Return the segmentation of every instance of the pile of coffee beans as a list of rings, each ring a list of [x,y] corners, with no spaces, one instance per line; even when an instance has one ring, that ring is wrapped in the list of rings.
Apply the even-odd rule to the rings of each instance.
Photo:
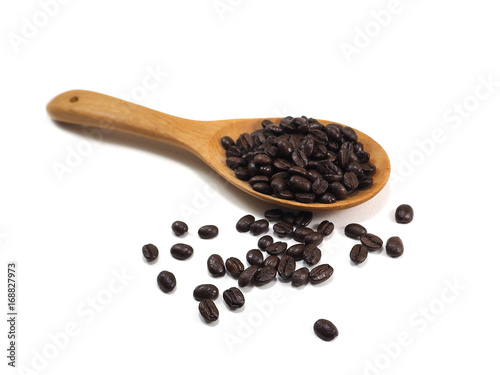
[[[376,166],[370,162],[370,154],[364,150],[363,144],[359,142],[357,132],[350,127],[335,123],[324,125],[314,118],[287,116],[277,124],[269,120],[262,121],[262,128],[251,133],[241,134],[236,141],[227,136],[221,138],[221,145],[226,151],[226,165],[233,170],[239,180],[248,181],[254,190],[260,193],[287,200],[294,200],[304,203],[333,203],[337,200],[342,200],[359,189],[363,189],[372,185]]]

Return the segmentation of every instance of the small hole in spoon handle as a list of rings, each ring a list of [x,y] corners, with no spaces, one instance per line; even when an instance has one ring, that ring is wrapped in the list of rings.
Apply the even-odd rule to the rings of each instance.
[[[78,97],[76,96],[72,97],[69,99],[69,101],[70,103],[74,103],[78,101]]]

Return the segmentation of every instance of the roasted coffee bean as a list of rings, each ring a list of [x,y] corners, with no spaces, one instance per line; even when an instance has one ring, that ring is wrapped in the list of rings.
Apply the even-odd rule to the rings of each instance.
[[[317,200],[319,203],[330,204],[335,202],[336,200],[335,196],[331,193],[330,192],[326,192],[317,199]]]
[[[308,227],[299,227],[295,229],[295,230],[292,237],[295,241],[300,242],[304,242],[305,237],[311,233],[315,232],[314,231],[314,230]]]
[[[294,199],[294,195],[291,191],[287,190],[285,190],[281,192],[276,194],[277,197],[281,199],[287,200],[291,200]]]
[[[292,166],[290,162],[287,160],[279,158],[273,161],[272,164],[275,169],[275,170],[282,171],[286,171]]]
[[[228,149],[226,151],[226,157],[230,157],[234,156],[238,157],[241,156],[242,153],[240,149],[235,145],[228,147]]]
[[[333,182],[330,186],[330,192],[334,195],[337,200],[342,200],[347,198],[348,194],[346,187],[339,182]]]
[[[142,252],[144,257],[148,262],[152,262],[156,260],[158,257],[159,253],[158,249],[155,245],[151,244],[147,244],[142,247]]]
[[[277,270],[280,277],[284,279],[288,279],[296,269],[296,263],[294,259],[290,256],[286,255],[283,255],[280,260],[278,265],[278,269]]]
[[[307,226],[311,223],[313,217],[313,213],[309,211],[299,211],[295,216],[294,224],[296,227]]]
[[[352,190],[356,190],[358,187],[359,182],[357,177],[355,173],[351,172],[347,172],[345,174],[344,173],[343,184],[348,191]]]
[[[323,235],[320,234],[320,233],[313,231],[304,237],[304,243],[307,245],[311,244],[318,245],[322,243],[323,241]]]
[[[351,259],[353,263],[358,264],[363,263],[366,259],[368,255],[368,249],[365,245],[359,244],[355,244],[357,245],[354,245],[350,252],[350,259]]]
[[[266,219],[261,219],[256,221],[250,225],[250,233],[254,235],[259,235],[264,233],[268,231],[269,227],[269,223]]]
[[[305,146],[304,151],[300,150],[296,150],[292,152],[291,157],[294,164],[298,167],[300,167],[304,168],[307,166],[308,162],[308,152],[310,157],[311,153],[312,155],[313,147],[309,147],[312,145],[310,144],[314,144],[314,140],[310,140],[308,144]]]
[[[402,255],[404,251],[404,246],[402,241],[399,237],[395,236],[396,237],[391,237],[387,240],[386,245],[386,251],[388,256],[393,257],[398,257]]]
[[[336,327],[331,321],[324,319],[320,319],[315,322],[313,329],[316,335],[321,339],[325,341],[331,341],[337,337],[338,335],[338,331]]]
[[[176,279],[173,273],[172,273],[168,271],[161,271],[157,277],[157,283],[159,287],[164,293],[168,293],[174,290],[174,289],[176,285]]]
[[[401,204],[403,205],[398,206],[395,213],[395,218],[397,223],[400,223],[405,224],[409,223],[413,220],[414,214],[413,209],[410,205],[406,204]]]
[[[287,185],[286,181],[282,178],[276,178],[271,181],[270,185],[275,194],[277,195],[287,189]]]
[[[370,233],[363,234],[360,238],[361,243],[367,247],[369,251],[372,251],[377,250],[381,248],[383,244],[383,242],[379,237],[375,235]]]
[[[361,177],[357,180],[359,181],[358,185],[358,189],[364,189],[372,185],[373,183],[373,178],[369,177]]]
[[[174,221],[176,222],[172,223],[171,228],[175,235],[177,236],[181,236],[188,232],[188,227],[186,223],[182,221]]]
[[[291,282],[292,286],[297,287],[299,287],[307,284],[309,280],[309,271],[307,267],[303,267],[293,272],[290,278],[291,278]]]
[[[312,244],[305,245],[302,254],[303,260],[309,265],[314,265],[318,263],[320,261],[321,257],[321,251],[315,244],[311,243]]]
[[[264,262],[263,266],[266,267],[267,266],[272,267],[276,269],[278,269],[278,266],[280,259],[278,256],[274,255],[269,255],[264,261]]]
[[[318,226],[318,228],[317,232],[321,234],[324,237],[330,236],[334,229],[334,224],[331,222],[327,220],[323,220]]]
[[[239,167],[244,167],[247,163],[243,158],[239,157],[228,157],[226,160],[226,165],[230,168],[234,170]]]
[[[323,177],[323,175],[321,173],[314,169],[309,169],[307,172],[307,177],[310,181],[314,183],[316,180],[324,178]]]
[[[295,193],[294,196],[295,200],[302,203],[310,203],[314,202],[315,198],[315,194],[313,193]]]
[[[205,225],[200,228],[198,232],[200,238],[205,239],[211,239],[217,236],[219,231],[218,230],[217,226],[213,225]]]
[[[272,163],[273,161],[273,159],[269,156],[265,154],[257,154],[253,159],[254,163],[258,166],[267,165]]]
[[[262,266],[264,262],[263,252],[257,249],[254,249],[247,252],[246,257],[247,262],[251,265]]]
[[[364,175],[363,169],[362,168],[360,164],[355,162],[349,162],[346,167],[346,171],[351,172],[353,172],[358,178]]]
[[[290,236],[293,234],[294,230],[293,225],[285,222],[280,222],[275,224],[274,224],[273,228],[274,234],[275,232],[277,236],[281,238],[285,237]]]
[[[225,136],[221,138],[221,143],[222,147],[226,150],[228,150],[229,147],[234,145],[235,144],[234,140],[230,137],[229,136]]]
[[[274,243],[274,239],[270,236],[269,235],[265,235],[258,240],[258,246],[261,250],[265,251],[267,247]]]
[[[297,245],[290,246],[286,251],[286,255],[290,256],[291,257],[296,261],[299,261],[303,259],[303,252],[305,245],[303,244],[295,244]]]
[[[255,217],[249,214],[244,216],[240,219],[238,221],[236,224],[236,230],[239,232],[246,232],[250,231],[250,227],[255,221]]]
[[[181,260],[185,260],[191,257],[192,256],[194,251],[192,247],[189,245],[181,243],[179,243],[173,245],[170,250],[171,255],[176,259]]]
[[[201,315],[205,320],[208,323],[210,323],[218,320],[219,316],[219,312],[215,304],[212,300],[208,299],[204,300],[199,303],[199,311]]]
[[[223,292],[223,298],[225,302],[230,309],[235,309],[243,307],[245,300],[244,296],[240,289],[239,289],[235,287],[231,287]]]
[[[282,221],[287,222],[285,223],[292,224],[293,226],[295,219],[295,214],[292,212],[285,212],[283,215]]]
[[[255,275],[254,276],[254,281],[257,286],[261,286],[267,284],[276,278],[277,270],[272,267],[267,266],[269,267],[264,267],[257,271]]]
[[[207,263],[207,265],[209,273],[214,277],[221,277],[225,275],[225,269],[224,262],[221,256],[217,254],[213,254],[208,258]]]
[[[344,232],[346,236],[354,239],[358,239],[363,235],[367,233],[367,230],[361,225],[356,223],[353,223],[349,224],[345,227]]]
[[[318,284],[323,282],[327,280],[332,276],[334,271],[332,267],[328,264],[323,264],[318,266],[317,266],[310,271],[309,276],[309,282],[312,284]]]
[[[286,242],[278,241],[276,242],[275,242],[266,248],[267,253],[271,255],[277,255],[281,254],[286,251],[287,247],[288,246]]]
[[[206,299],[213,300],[217,299],[219,294],[219,290],[218,289],[215,285],[211,284],[201,284],[196,287],[193,292],[193,296],[197,301],[201,301]]]
[[[376,169],[376,167],[374,164],[370,163],[364,163],[366,164],[361,164],[363,170],[364,176],[369,176],[375,173]]]
[[[244,265],[243,264],[239,259],[234,257],[231,257],[226,260],[225,265],[226,269],[228,273],[235,277],[238,277],[244,269]]]
[[[251,284],[253,280],[255,273],[259,270],[259,266],[252,265],[247,268],[242,272],[240,274],[238,278],[238,283],[239,287],[245,287]]]
[[[302,176],[294,175],[292,176],[291,176],[288,182],[289,185],[294,191],[306,193],[310,191],[311,187],[311,182]]]
[[[239,167],[234,170],[235,172],[235,177],[243,181],[248,181],[252,176],[246,167]]]
[[[357,142],[358,138],[357,134],[355,130],[348,126],[344,126],[341,130],[342,133],[346,139],[353,142]]]
[[[268,195],[272,195],[273,194],[273,190],[270,184],[265,182],[258,182],[252,185],[253,190],[254,190],[260,193]]]
[[[321,195],[325,193],[327,190],[329,186],[328,182],[325,180],[321,178],[314,181],[311,187],[312,192],[317,195]]]
[[[256,175],[251,178],[250,178],[249,182],[252,186],[258,183],[268,183],[270,182],[270,178],[267,176]]]
[[[308,170],[305,168],[297,166],[293,166],[288,169],[288,172],[290,176],[295,175],[307,178],[308,176]]]

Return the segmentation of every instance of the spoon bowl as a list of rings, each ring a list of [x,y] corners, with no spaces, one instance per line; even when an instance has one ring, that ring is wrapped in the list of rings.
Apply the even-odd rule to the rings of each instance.
[[[117,130],[153,139],[187,150],[201,159],[215,171],[237,188],[265,202],[295,210],[323,211],[344,209],[364,203],[379,193],[386,184],[390,173],[390,162],[386,152],[379,144],[367,135],[357,130],[358,139],[364,146],[364,150],[370,154],[370,160],[377,168],[373,178],[373,183],[369,188],[356,191],[345,199],[330,204],[314,203],[303,203],[263,194],[253,190],[249,183],[235,178],[233,170],[227,167],[225,151],[221,145],[220,140],[223,136],[229,136],[235,140],[243,133],[250,133],[261,128],[261,122],[266,119],[278,124],[281,118],[258,118],[211,121],[190,120],[170,115],[123,100],[95,92],[82,90],[73,90],[62,93],[50,101],[47,106],[47,111],[53,120],[73,124]],[[318,120],[325,125],[332,121]]]

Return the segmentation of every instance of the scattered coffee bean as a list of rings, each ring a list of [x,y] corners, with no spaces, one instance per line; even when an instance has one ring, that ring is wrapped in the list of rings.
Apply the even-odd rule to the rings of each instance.
[[[367,230],[361,225],[356,223],[353,223],[349,224],[345,227],[344,232],[346,236],[355,239],[360,239],[361,236],[367,233]]]
[[[308,211],[299,211],[295,216],[294,224],[296,227],[307,226],[311,223],[313,216],[312,212]]]
[[[405,224],[409,223],[413,220],[414,214],[413,209],[410,205],[406,204],[401,204],[403,205],[398,206],[395,213],[395,218],[397,223]]]
[[[286,255],[291,256],[295,261],[299,261],[303,259],[303,251],[305,247],[305,245],[303,244],[297,244],[289,247],[286,251]]]
[[[204,300],[199,303],[199,310],[201,315],[205,320],[206,322],[210,323],[218,320],[219,316],[219,312],[215,304],[212,300],[208,299]]]
[[[307,284],[309,280],[309,271],[307,267],[303,267],[293,272],[291,276],[291,282],[292,286],[297,287],[302,286]]]
[[[274,234],[275,232],[277,236],[281,238],[292,235],[294,231],[293,225],[285,222],[280,222],[275,224],[274,224],[273,228]]]
[[[174,290],[174,289],[176,285],[176,279],[173,273],[172,273],[168,271],[161,271],[157,277],[157,282],[159,287],[164,293],[168,293]]]
[[[245,287],[251,284],[257,271],[260,270],[258,266],[253,265],[248,267],[248,268],[241,272],[238,278],[238,285],[241,287]]]
[[[211,275],[215,277],[221,277],[225,275],[225,269],[224,262],[221,256],[217,254],[213,254],[208,258],[207,263],[208,270]]]
[[[331,222],[327,220],[323,220],[318,226],[318,228],[317,232],[321,234],[324,237],[330,236],[334,229],[334,224]]]
[[[327,280],[332,276],[334,271],[332,267],[328,264],[323,264],[318,266],[317,266],[310,271],[309,276],[309,282],[312,284],[318,284],[323,282]]]
[[[186,223],[182,221],[176,221],[172,224],[171,228],[175,235],[177,236],[181,236],[188,232],[188,227]]]
[[[144,257],[148,262],[152,262],[156,260],[158,257],[159,253],[158,249],[155,245],[151,244],[147,244],[142,247],[142,252]]]
[[[395,236],[388,239],[386,243],[386,251],[388,256],[393,257],[398,257],[402,255],[404,251],[404,246],[402,241],[399,237]]]
[[[314,230],[308,227],[298,227],[294,232],[292,237],[293,237],[294,240],[298,242],[304,242],[305,237],[311,233],[315,232],[314,231]]]
[[[383,242],[379,237],[375,235],[370,233],[363,234],[360,238],[361,243],[367,247],[369,251],[372,251],[377,250],[381,248],[383,244]]]
[[[193,292],[193,296],[197,301],[201,301],[207,299],[214,300],[218,298],[219,292],[218,288],[215,285],[211,284],[201,284],[196,287]]]
[[[290,256],[286,255],[283,255],[280,260],[278,265],[278,269],[277,270],[280,277],[284,279],[288,279],[296,269],[296,263],[294,259]]]
[[[236,224],[236,230],[241,233],[250,231],[250,226],[255,222],[255,218],[254,216],[249,214],[242,217]]]
[[[276,278],[277,270],[272,267],[263,267],[256,272],[254,276],[254,281],[257,286],[261,286],[267,284]]]
[[[318,245],[322,243],[323,241],[323,237],[320,233],[313,231],[304,237],[304,242],[306,245],[311,244]]]
[[[355,244],[351,250],[350,254],[350,258],[354,264],[358,264],[363,263],[366,259],[368,255],[368,249],[365,245],[359,244]]]
[[[268,266],[276,269],[277,271],[280,260],[280,259],[278,256],[274,255],[269,255],[264,261],[263,265],[264,267]]]
[[[234,257],[231,257],[226,260],[225,264],[227,272],[231,275],[235,277],[238,277],[244,269],[244,265],[243,264],[239,259]]]
[[[264,262],[263,252],[257,249],[254,249],[247,252],[246,257],[247,262],[251,265],[262,266]]]
[[[279,209],[272,209],[265,211],[264,216],[264,217],[270,221],[278,221],[282,219],[284,213],[283,210]]]
[[[277,241],[266,248],[267,253],[271,255],[277,255],[282,253],[286,251],[288,245],[287,244],[287,243],[281,241]]]
[[[239,289],[235,287],[231,287],[223,292],[223,298],[229,308],[234,309],[240,308],[244,306],[245,300],[244,296],[240,289]]]
[[[266,250],[267,247],[274,243],[274,239],[270,236],[269,235],[265,235],[258,240],[258,247],[262,250]]]
[[[173,245],[170,250],[171,255],[176,259],[181,260],[185,260],[191,257],[192,256],[194,251],[192,247],[189,245],[181,243],[179,243]]]
[[[338,335],[338,331],[336,327],[331,321],[324,319],[320,319],[315,322],[315,323],[313,327],[315,334],[320,338],[325,341],[331,341],[337,337]]]
[[[318,263],[320,261],[321,257],[321,251],[315,244],[311,243],[312,244],[305,245],[302,253],[303,259],[308,265],[314,265]]]
[[[207,225],[201,227],[198,232],[200,238],[205,239],[211,239],[217,236],[218,234],[218,228],[214,225]]]
[[[269,226],[269,222],[265,219],[261,219],[256,221],[250,225],[250,233],[254,235],[260,235],[268,231]]]

